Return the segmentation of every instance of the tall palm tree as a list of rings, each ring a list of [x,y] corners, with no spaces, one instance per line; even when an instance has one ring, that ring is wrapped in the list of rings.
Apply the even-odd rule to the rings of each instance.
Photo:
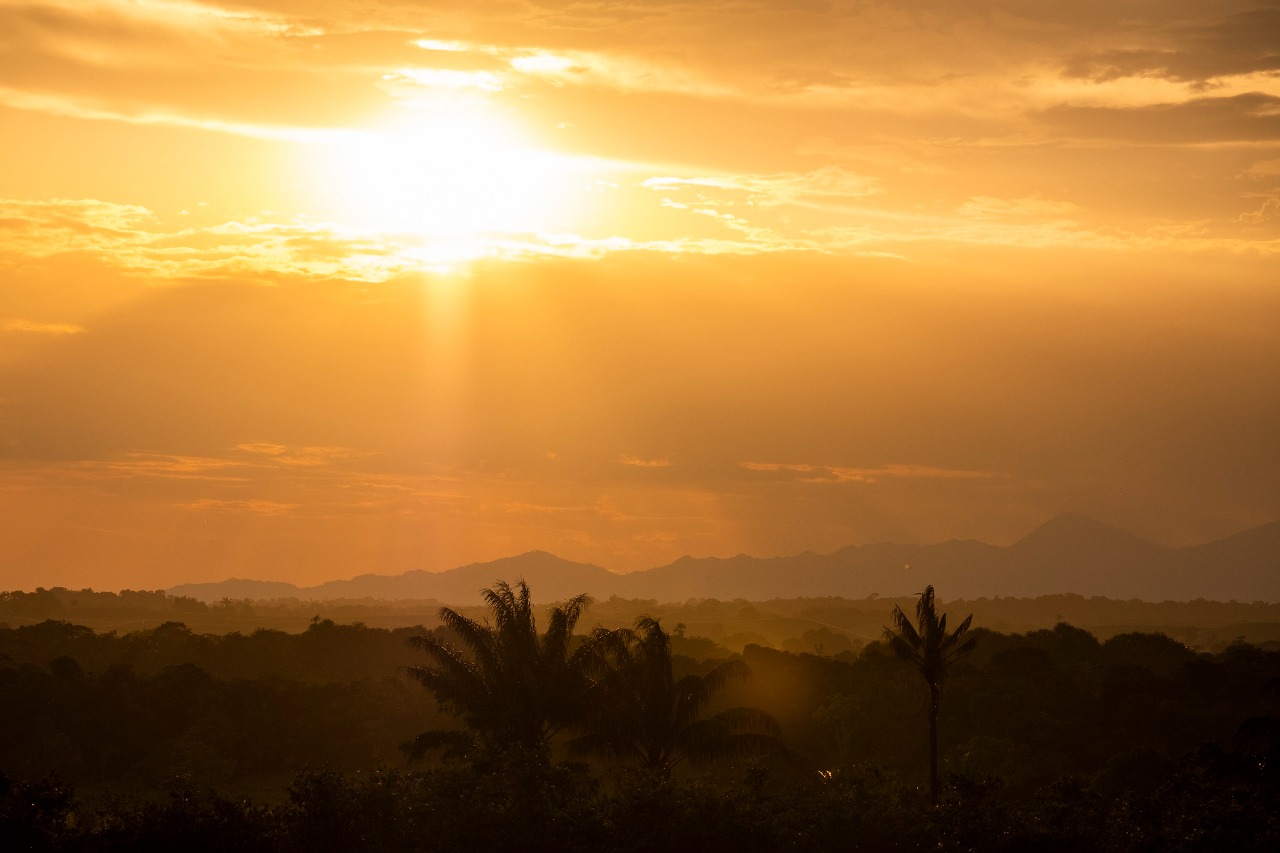
[[[674,678],[670,638],[657,619],[642,615],[633,629],[599,630],[593,635],[592,653],[595,663],[593,695],[582,728],[585,732],[568,743],[570,751],[580,754],[595,753],[633,761],[665,777],[684,759],[698,764],[733,755],[748,755],[783,751],[778,724],[765,712],[751,708],[733,708],[704,719],[701,715],[712,698],[731,680],[749,678],[750,668],[738,658],[721,663],[705,674]]]
[[[916,624],[912,624],[900,607],[895,606],[893,613],[894,629],[885,628],[884,637],[899,657],[912,663],[927,683],[930,691],[929,718],[930,800],[936,803],[939,793],[937,727],[942,687],[952,664],[967,656],[974,648],[976,637],[964,639],[973,619],[971,613],[953,632],[947,633],[947,615],[937,616],[933,585],[928,585],[916,605]]]
[[[571,650],[574,626],[592,599],[582,594],[551,611],[547,632],[539,637],[528,585],[521,579],[514,588],[502,580],[481,592],[492,618],[480,623],[446,607],[438,615],[461,645],[427,633],[411,638],[411,643],[429,657],[430,665],[409,667],[407,672],[433,694],[442,709],[462,718],[478,745],[491,749],[520,749],[547,760],[549,739],[572,719],[590,685],[584,673],[588,657],[585,649]],[[427,732],[408,747],[415,757],[432,748],[461,745],[459,733]]]

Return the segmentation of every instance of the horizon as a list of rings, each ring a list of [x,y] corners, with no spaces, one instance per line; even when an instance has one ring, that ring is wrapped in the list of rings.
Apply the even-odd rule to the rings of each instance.
[[[1133,0],[1082,9],[997,2],[906,9],[895,3],[581,6],[347,4],[273,0],[0,0],[0,113],[9,168],[0,182],[0,587],[167,588],[208,578],[271,577],[306,588],[338,577],[448,569],[538,550],[630,575],[693,554],[829,554],[852,543],[1014,542],[1066,507],[1168,548],[1212,542],[1280,518],[1280,82],[1265,22],[1275,16],[1246,0],[1156,11]]]
[[[1059,519],[1071,517],[1078,517],[1129,535],[1133,534],[1100,520],[1072,511],[1064,511],[1053,516],[1008,543],[993,543],[971,537],[956,537],[935,542],[901,542],[873,541],[847,544],[828,551],[805,550],[800,552],[772,554],[752,554],[741,552],[725,555],[708,554],[704,555],[683,554],[665,563],[626,571],[619,571],[608,566],[587,561],[572,560],[550,551],[535,549],[515,554],[509,554],[440,569],[411,568],[390,574],[367,572],[324,580],[301,589],[371,576],[390,577],[417,572],[440,574],[540,554],[570,562],[602,569],[613,574],[622,576],[640,573],[686,561],[726,561],[744,557],[755,560],[775,560],[807,555],[831,556],[843,550],[884,545],[920,546],[941,545],[951,542],[976,542],[1000,548],[1009,548]],[[1174,550],[1212,543],[1280,522],[1278,519],[1249,527],[1214,539],[1182,546],[1175,546],[1143,540],[1162,549]],[[289,583],[278,579],[264,578],[229,577],[216,581],[187,581],[170,588],[236,581],[275,583]]]
[[[1085,522],[1086,528],[1114,533],[1125,540],[1132,540],[1151,547],[1161,556],[1183,553],[1243,537],[1260,530],[1280,526],[1280,519],[1242,530],[1221,538],[1185,546],[1171,546],[1150,542],[1100,520],[1072,511],[1066,511],[1049,518],[1016,540],[1003,544],[985,542],[970,538],[927,543],[889,542],[873,542],[848,544],[827,552],[806,551],[790,554],[761,555],[742,552],[730,555],[682,555],[666,563],[623,572],[600,564],[573,560],[544,550],[534,550],[482,560],[436,570],[410,568],[402,571],[384,572],[367,572],[324,579],[312,584],[302,585],[275,578],[231,576],[212,580],[188,580],[157,590],[173,595],[196,595],[197,590],[243,584],[267,586],[284,585],[303,593],[360,581],[405,579],[410,576],[458,574],[480,568],[491,568],[500,573],[500,564],[515,563],[538,557],[548,558],[556,563],[596,569],[615,577],[633,580],[639,576],[682,564],[700,564],[729,563],[738,560],[761,563],[787,562],[809,557],[821,559],[834,557],[843,552],[872,548],[935,548],[968,543],[990,547],[1005,553],[1047,530],[1060,530],[1063,522]],[[1046,590],[1031,592],[989,592],[974,593],[971,589],[947,598],[957,600],[979,599],[992,596],[1010,598],[1036,598],[1059,595],[1095,597],[1122,600],[1132,597],[1082,588]],[[802,585],[796,595],[800,598],[825,597],[853,600],[869,597],[813,589]],[[373,595],[372,600],[385,602],[419,600],[411,595],[396,594],[384,596]],[[1280,593],[1267,598],[1265,594],[1261,598],[1245,596],[1242,602],[1280,602]],[[1172,598],[1159,596],[1139,599],[1148,602],[1190,601],[1193,597]],[[350,596],[316,600],[363,600],[371,597],[367,594],[354,593]],[[868,567],[853,566],[847,569],[847,578],[855,578]],[[1120,569],[1141,572],[1145,567],[1141,559]],[[96,592],[125,592],[135,588],[123,587],[114,590],[90,587],[85,589]],[[522,573],[532,567],[525,566],[506,581],[524,580]],[[883,593],[885,598],[909,596],[907,591]],[[1272,554],[1255,552],[1252,559],[1266,561]],[[1224,596],[1207,600],[1225,602],[1237,598]],[[235,596],[236,600],[259,600],[249,596]],[[935,585],[926,574],[919,581]],[[36,590],[0,590],[30,593]],[[54,584],[50,589],[70,589]],[[767,600],[758,595],[747,600]],[[618,595],[618,591],[609,591],[610,598]],[[531,583],[531,589],[537,594],[536,583]],[[882,595],[878,592],[872,592],[871,599]],[[562,596],[553,596],[552,600],[561,600]],[[967,580],[962,577],[957,579],[962,584]],[[1202,593],[1193,598],[1206,598]],[[725,595],[733,590],[723,589]],[[151,591],[140,587],[137,591]]]

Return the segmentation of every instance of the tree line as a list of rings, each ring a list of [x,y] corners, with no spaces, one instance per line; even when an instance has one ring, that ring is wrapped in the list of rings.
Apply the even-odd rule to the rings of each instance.
[[[547,632],[539,634],[529,588],[522,580],[514,587],[502,581],[483,593],[492,621],[480,622],[445,607],[440,617],[457,641],[426,634],[415,636],[412,643],[430,658],[429,665],[409,667],[408,673],[432,693],[442,708],[465,720],[468,732],[432,731],[419,736],[409,750],[416,757],[437,746],[456,756],[481,755],[483,761],[503,764],[512,755],[527,757],[539,765],[549,764],[552,739],[564,729],[573,732],[565,747],[572,756],[597,755],[636,762],[641,768],[666,778],[681,761],[701,763],[725,756],[783,752],[778,725],[767,713],[748,707],[729,708],[707,717],[702,713],[730,679],[748,677],[750,668],[738,658],[718,663],[708,671],[675,678],[670,637],[655,618],[641,615],[633,629],[598,629],[576,644],[573,631],[591,599],[584,594],[551,611]]]
[[[200,634],[252,633],[262,628],[293,633],[303,632],[317,615],[345,624],[357,623],[389,629],[415,625],[438,628],[438,609],[443,602],[352,600],[225,600],[209,603],[160,591],[120,591],[71,590],[57,587],[32,591],[0,591],[0,628],[34,625],[46,620],[66,621],[102,632],[134,633],[178,621]],[[727,656],[752,644],[798,653],[855,656],[862,646],[879,638],[887,613],[895,604],[911,610],[913,600],[873,597],[857,600],[830,597],[756,602],[730,598],[666,602],[612,598],[595,601],[591,610],[591,621],[609,627],[630,626],[639,612],[661,619],[677,639],[678,652],[698,657]],[[1083,628],[1102,640],[1127,632],[1160,632],[1197,650],[1219,652],[1237,640],[1280,650],[1280,603],[1248,602],[1118,600],[1061,594],[1028,598],[998,597],[951,601],[954,609],[975,615],[975,624],[1007,634],[1051,628],[1060,621]],[[462,602],[458,612],[484,617],[484,606]],[[699,648],[690,648],[683,640],[699,639]]]
[[[447,842],[499,849],[671,849],[679,833],[709,849],[1187,849],[1272,849],[1280,835],[1280,654],[1245,644],[1202,654],[1159,634],[1123,633],[1104,642],[1068,624],[1018,635],[947,623],[927,589],[911,619],[900,607],[886,614],[887,633],[855,654],[833,657],[748,646],[740,656],[699,659],[679,654],[680,640],[650,616],[628,628],[574,633],[588,603],[581,599],[554,608],[541,630],[523,585],[489,589],[484,614],[442,613],[441,628],[392,631],[316,620],[303,634],[196,635],[178,624],[125,636],[103,635],[58,622],[0,631],[0,687],[7,715],[0,740],[0,846],[15,849],[171,849],[175,836],[244,849],[353,849],[446,849]],[[407,764],[402,744],[421,758],[449,751],[452,760]],[[286,796],[261,794],[293,777]],[[141,792],[140,800],[117,799],[127,789]]]

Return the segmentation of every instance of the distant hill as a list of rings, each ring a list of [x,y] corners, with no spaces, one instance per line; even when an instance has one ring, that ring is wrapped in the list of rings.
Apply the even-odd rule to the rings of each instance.
[[[367,574],[348,580],[333,581],[299,591],[300,596],[321,599],[433,599],[449,602],[471,603],[476,601],[480,590],[493,585],[496,579],[513,583],[523,578],[540,601],[564,600],[589,590],[606,589],[618,576],[598,566],[570,561],[542,551],[534,551],[520,555],[435,573],[418,570],[392,576]]]
[[[1064,513],[1050,520],[1000,553],[990,587],[984,594],[1025,595],[1030,590],[1039,590],[1034,594],[1071,592],[1125,599],[1168,595],[1150,584],[1154,566],[1174,552],[1109,525],[1077,513]]]
[[[246,580],[176,586],[168,592],[207,601],[231,599],[430,599],[459,604],[476,604],[479,591],[499,579],[513,581],[524,577],[540,601],[562,600],[584,591],[602,599],[612,596],[673,602],[704,598],[760,600],[829,596],[859,599],[873,595],[904,596],[933,583],[948,599],[1066,593],[1122,599],[1280,601],[1280,520],[1221,540],[1185,548],[1164,548],[1081,514],[1067,513],[1050,520],[1007,548],[970,540],[955,540],[929,545],[873,544],[847,547],[826,555],[807,553],[786,557],[681,558],[667,565],[625,575],[539,551],[439,572],[412,571],[398,575],[366,575],[310,587]]]
[[[668,565],[619,577],[617,594],[623,597],[676,601],[708,597],[759,600],[794,597],[835,596],[861,599],[873,594],[894,595],[917,591],[929,583],[950,588],[963,580],[969,585],[985,577],[1002,549],[979,542],[954,540],[934,545],[907,545],[877,544],[847,547],[826,556],[810,553],[789,557],[761,558],[739,555],[729,559],[684,557]]]
[[[1280,520],[1218,540],[1174,551],[1150,566],[1149,583],[1170,600],[1185,600],[1210,597],[1206,590],[1214,590],[1214,596],[1221,600],[1280,602]]]
[[[241,580],[230,580],[219,583],[185,584],[170,588],[169,594],[213,602],[224,598],[268,600],[294,598],[307,600],[396,599],[433,600],[461,603],[476,603],[481,590],[500,580],[516,581],[523,578],[540,601],[563,600],[588,590],[609,589],[618,576],[598,566],[570,561],[545,552],[536,551],[488,562],[473,564],[438,573],[416,570],[397,575],[366,574],[347,580],[335,580],[317,586],[301,587],[292,584]]]
[[[172,595],[188,597],[207,602],[218,602],[225,598],[238,601],[243,599],[266,600],[302,597],[300,588],[290,583],[253,580],[232,578],[221,582],[183,584],[166,591]]]

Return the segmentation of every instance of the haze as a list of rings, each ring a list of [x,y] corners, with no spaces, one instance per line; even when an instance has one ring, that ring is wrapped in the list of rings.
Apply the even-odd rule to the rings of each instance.
[[[1199,543],[1280,518],[1280,68],[1275,2],[787,2],[590,4],[116,0],[0,0],[0,577],[3,587],[155,588],[241,576],[311,584],[362,573],[437,570],[537,549],[627,572],[684,556],[784,555],[867,542],[1014,541],[1060,511],[1079,511],[1169,547]]]

